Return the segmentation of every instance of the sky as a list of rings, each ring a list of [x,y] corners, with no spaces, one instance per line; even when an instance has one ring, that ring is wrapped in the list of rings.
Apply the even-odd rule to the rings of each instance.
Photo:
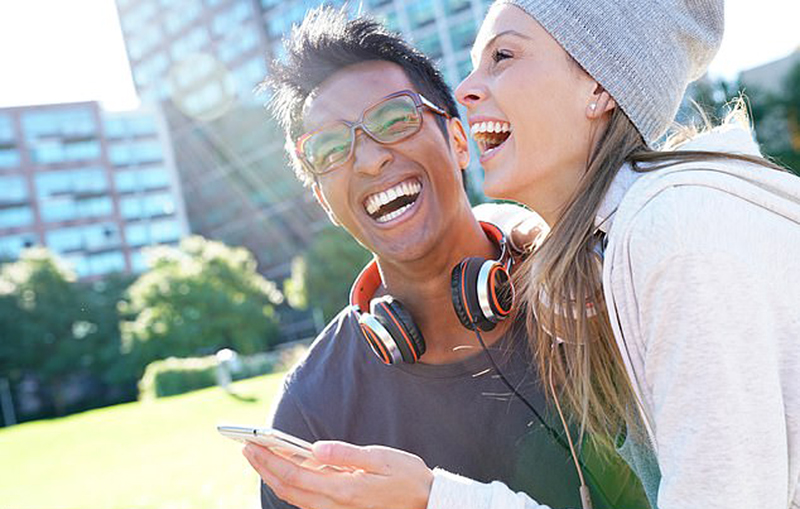
[[[138,104],[113,0],[0,0],[0,107],[92,100],[100,101],[105,109],[116,110],[133,108]],[[727,0],[725,36],[720,50],[709,70],[710,75],[731,79],[741,71],[784,57],[800,46],[800,30],[796,27],[800,15],[800,0]]]

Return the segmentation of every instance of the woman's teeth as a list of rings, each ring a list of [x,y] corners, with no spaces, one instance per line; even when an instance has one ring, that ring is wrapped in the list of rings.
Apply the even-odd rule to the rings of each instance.
[[[471,134],[474,136],[485,133],[511,133],[511,127],[509,122],[496,122],[490,121],[488,122],[477,122],[471,126]]]
[[[477,122],[471,126],[471,133],[479,147],[481,153],[486,153],[502,145],[510,136],[512,131],[510,123],[501,121],[490,121],[486,122]]]
[[[421,183],[415,179],[409,179],[386,190],[370,195],[365,199],[364,204],[365,209],[369,215],[379,223],[385,223],[399,216],[411,207],[419,195],[421,190]]]

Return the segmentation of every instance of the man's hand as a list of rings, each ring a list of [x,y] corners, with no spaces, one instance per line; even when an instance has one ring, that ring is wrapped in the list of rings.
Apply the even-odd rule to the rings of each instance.
[[[331,468],[314,470],[302,467],[272,452],[268,449],[251,443],[245,446],[243,454],[265,482],[279,498],[304,509],[426,509],[434,475],[421,458],[406,452],[380,446],[361,447],[342,442],[320,441],[313,445],[314,456],[321,463],[342,468],[342,470]]]

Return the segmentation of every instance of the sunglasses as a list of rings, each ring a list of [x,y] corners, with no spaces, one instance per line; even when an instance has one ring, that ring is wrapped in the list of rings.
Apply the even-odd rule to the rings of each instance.
[[[403,90],[385,97],[375,104],[366,108],[356,122],[341,120],[333,122],[302,135],[296,142],[296,154],[310,172],[318,176],[334,170],[349,160],[353,153],[356,135],[355,131],[358,127],[371,138],[380,144],[393,144],[406,139],[420,131],[422,124],[422,108],[426,107],[435,113],[450,119],[449,114],[418,93],[408,90]]]

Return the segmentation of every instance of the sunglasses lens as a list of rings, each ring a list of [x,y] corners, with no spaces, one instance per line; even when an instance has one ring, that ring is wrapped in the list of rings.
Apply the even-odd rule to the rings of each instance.
[[[305,159],[311,166],[315,173],[323,173],[331,167],[344,161],[349,154],[351,143],[351,131],[349,127],[343,124],[337,124],[318,131],[309,136],[301,145],[301,151]]]
[[[399,141],[417,132],[421,125],[421,116],[413,99],[409,96],[402,95],[387,100],[374,106],[365,112],[363,126],[375,138],[383,143],[391,143]]]

